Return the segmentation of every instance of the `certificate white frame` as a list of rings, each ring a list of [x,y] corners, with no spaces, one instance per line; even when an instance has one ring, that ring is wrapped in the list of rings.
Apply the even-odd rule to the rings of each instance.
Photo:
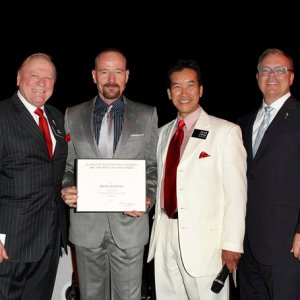
[[[76,159],[76,178],[78,194],[76,212],[122,212],[135,210],[138,211],[146,211],[146,164],[145,160],[112,159]]]

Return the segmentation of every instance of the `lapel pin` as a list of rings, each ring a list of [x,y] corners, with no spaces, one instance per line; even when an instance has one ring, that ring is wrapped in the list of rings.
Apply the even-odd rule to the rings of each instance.
[[[286,113],[284,119],[287,120],[289,113]]]

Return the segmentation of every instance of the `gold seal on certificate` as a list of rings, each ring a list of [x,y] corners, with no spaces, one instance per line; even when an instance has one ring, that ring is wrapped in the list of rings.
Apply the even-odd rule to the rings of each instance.
[[[77,175],[76,180],[77,182],[78,196],[76,212],[120,212],[136,210],[137,211],[146,211],[146,164],[145,160],[102,159],[77,159]]]

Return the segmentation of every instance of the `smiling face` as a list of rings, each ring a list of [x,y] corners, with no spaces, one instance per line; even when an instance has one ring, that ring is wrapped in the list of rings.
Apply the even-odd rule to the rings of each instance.
[[[167,91],[169,99],[172,100],[173,105],[177,108],[180,116],[184,118],[196,110],[199,106],[199,101],[202,96],[203,92],[203,86],[198,83],[197,77],[197,73],[192,69],[185,68],[184,70],[178,71],[173,72],[170,76],[170,80],[171,84]]]
[[[39,107],[43,106],[46,102],[52,95],[56,78],[56,71],[54,66],[49,57],[45,55],[34,55],[25,61],[19,70],[17,76],[17,85],[22,96],[30,103],[35,107]]]
[[[292,71],[288,71],[284,74],[280,75],[276,75],[273,70],[271,73],[266,75],[258,72],[256,76],[259,87],[264,96],[265,102],[269,105],[290,91],[290,86],[292,85],[294,78],[294,74]],[[272,69],[278,67],[286,67],[291,70],[293,67],[289,59],[284,54],[280,53],[271,53],[266,56],[263,59],[260,63],[259,68],[270,68]]]
[[[126,59],[121,53],[112,51],[108,51],[100,54],[96,59],[95,69],[92,72],[93,80],[97,87],[99,95],[103,101],[104,100],[109,105],[119,98],[119,97],[124,91],[128,80],[129,72],[126,68]]]

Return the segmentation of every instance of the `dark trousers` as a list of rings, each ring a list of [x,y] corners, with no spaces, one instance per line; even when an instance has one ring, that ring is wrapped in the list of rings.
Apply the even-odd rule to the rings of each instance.
[[[0,300],[50,300],[52,296],[58,264],[60,252],[60,236],[58,233],[52,246],[48,246],[44,254],[40,260],[36,262],[17,262],[3,261],[0,265]]]
[[[244,254],[241,259],[239,263],[238,271],[240,292],[240,296],[241,300],[274,300],[273,291],[272,266],[268,265],[264,265],[257,262],[253,256],[249,245],[247,237],[245,237],[244,248]]]

